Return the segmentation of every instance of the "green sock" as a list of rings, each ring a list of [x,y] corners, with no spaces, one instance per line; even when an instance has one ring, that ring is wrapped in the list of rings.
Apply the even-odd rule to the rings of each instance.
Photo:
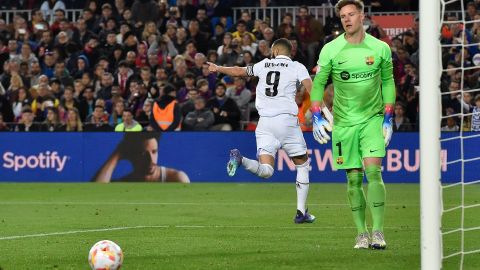
[[[347,172],[348,187],[347,191],[350,204],[353,216],[353,218],[359,234],[362,233],[367,232],[365,216],[366,203],[365,196],[362,186],[363,180],[363,176],[364,178],[363,172]]]
[[[386,194],[385,186],[383,182],[381,171],[381,167],[377,165],[370,165],[365,168],[366,175],[368,182],[368,200],[370,208],[372,215],[373,223],[373,227],[372,231],[383,231],[384,217]]]

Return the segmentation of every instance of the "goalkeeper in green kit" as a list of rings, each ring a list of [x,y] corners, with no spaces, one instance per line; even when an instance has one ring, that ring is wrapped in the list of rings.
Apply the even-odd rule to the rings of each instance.
[[[325,45],[322,50],[318,62],[320,70],[315,77],[311,94],[313,119],[313,136],[321,144],[326,143],[330,138],[326,131],[332,131],[332,144],[335,169],[345,169],[348,183],[348,197],[353,216],[358,232],[354,248],[358,249],[365,248],[382,249],[387,248],[383,232],[385,201],[386,194],[381,172],[381,163],[392,134],[392,127],[393,105],[395,101],[395,89],[392,70],[391,50],[387,44],[366,33],[363,27],[364,13],[364,4],[359,0],[340,0],[335,6],[337,14],[341,20],[345,33]],[[325,86],[330,74],[334,85],[333,118],[333,124],[327,109],[321,109]],[[371,238],[366,226],[365,213],[367,203],[371,211],[373,220],[373,227]],[[368,193],[365,197],[362,185],[364,173],[368,182]]]

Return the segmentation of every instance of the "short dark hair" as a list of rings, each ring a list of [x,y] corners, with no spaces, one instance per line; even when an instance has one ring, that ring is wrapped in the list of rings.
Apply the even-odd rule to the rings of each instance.
[[[275,40],[272,45],[272,48],[277,46],[281,46],[283,48],[290,54],[292,50],[292,45],[290,41],[288,39],[284,38],[280,38],[280,39]]]
[[[227,87],[225,87],[227,86],[223,83],[220,82],[216,84],[215,89],[219,87],[219,86],[224,88],[225,91]]]
[[[362,12],[364,11],[364,3],[360,0],[339,0],[335,6],[335,11],[337,15],[338,16],[339,16],[340,10],[344,7],[348,5],[355,5],[358,10]]]

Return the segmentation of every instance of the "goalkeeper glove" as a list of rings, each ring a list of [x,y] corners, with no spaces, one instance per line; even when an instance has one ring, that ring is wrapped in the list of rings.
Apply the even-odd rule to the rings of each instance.
[[[312,111],[313,121],[313,135],[316,141],[317,141],[321,144],[326,144],[330,138],[326,131],[332,131],[333,121],[333,117],[327,107],[323,107],[322,111],[325,117],[326,118],[322,117],[321,112],[319,107],[314,107],[310,110]]]
[[[386,106],[385,109],[384,119],[383,126],[383,134],[384,138],[385,146],[388,146],[393,132],[392,128],[393,120],[393,106]]]

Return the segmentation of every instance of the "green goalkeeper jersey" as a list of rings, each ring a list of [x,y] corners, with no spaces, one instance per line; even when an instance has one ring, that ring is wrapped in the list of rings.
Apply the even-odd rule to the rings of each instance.
[[[387,44],[366,33],[363,41],[359,44],[352,44],[346,41],[344,35],[341,35],[334,40],[326,44],[321,51],[318,62],[320,70],[315,77],[311,98],[312,101],[319,101],[323,100],[324,88],[331,74],[334,87],[334,100],[333,104],[334,120],[335,125],[344,126],[351,126],[365,122],[373,116],[377,114],[383,114],[385,104],[395,102],[395,88],[393,79],[391,50]]]

